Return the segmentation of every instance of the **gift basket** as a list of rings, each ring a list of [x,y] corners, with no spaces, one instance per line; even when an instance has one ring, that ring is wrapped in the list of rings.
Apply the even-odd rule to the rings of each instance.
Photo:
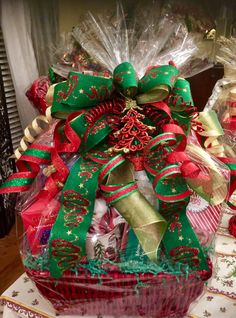
[[[222,36],[218,38],[216,43],[218,48],[216,57],[216,61],[224,65],[224,77],[216,83],[215,87],[209,100],[205,108],[206,111],[213,110],[217,113],[220,122],[224,132],[220,137],[223,145],[224,145],[224,151],[226,151],[229,156],[235,158],[235,142],[234,137],[236,133],[235,108],[235,96],[236,80],[235,82],[236,66],[234,58],[236,47],[236,43],[235,38],[228,39]]]
[[[46,116],[39,116],[26,130],[20,147],[16,152],[18,172],[12,175],[1,188],[1,193],[20,192],[17,206],[25,231],[21,240],[21,253],[26,272],[35,283],[40,292],[50,301],[59,313],[82,315],[100,315],[160,317],[181,317],[185,315],[191,302],[201,294],[205,282],[211,277],[212,267],[208,254],[209,242],[203,238],[201,228],[193,228],[186,215],[187,206],[192,195],[197,194],[212,206],[220,206],[228,197],[229,169],[211,154],[203,149],[202,144],[209,146],[212,121],[221,130],[214,111],[206,115],[197,112],[192,100],[189,83],[182,77],[191,65],[193,74],[206,67],[206,58],[209,54],[209,44],[204,48],[202,37],[195,33],[189,33],[184,23],[180,20],[167,15],[157,20],[155,12],[149,12],[148,18],[136,20],[134,24],[125,16],[122,7],[118,5],[116,16],[97,18],[91,15],[73,31],[83,49],[99,63],[104,72],[94,73],[70,71],[67,80],[50,86],[46,97],[47,107]],[[38,138],[31,132],[39,133]]]
[[[217,81],[211,96],[205,108],[205,112],[216,111],[222,130],[220,131],[216,129],[214,134],[212,134],[213,144],[209,145],[208,150],[210,153],[214,153],[219,159],[227,165],[230,171],[230,186],[228,200],[228,204],[231,209],[235,210],[235,196],[236,184],[235,180],[236,158],[236,150],[235,146],[236,136],[236,83],[235,79],[236,71],[236,66],[234,57],[236,50],[236,42],[234,37],[228,38],[221,36],[216,40],[217,50],[216,61],[224,66],[224,76],[221,80]],[[235,224],[236,216],[233,216],[229,221],[229,233],[236,237]]]

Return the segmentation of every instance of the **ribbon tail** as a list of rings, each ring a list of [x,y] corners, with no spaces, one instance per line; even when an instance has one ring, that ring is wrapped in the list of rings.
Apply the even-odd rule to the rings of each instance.
[[[49,267],[52,278],[61,277],[64,271],[73,268],[77,266],[82,257],[86,257],[86,241],[87,233],[93,217],[94,204],[98,182],[99,164],[86,160],[81,157],[73,166],[63,189],[61,205],[57,218],[50,233],[49,244]]]
[[[113,204],[114,206],[132,227],[144,252],[151,261],[157,261],[157,253],[161,241],[167,228],[167,224],[165,220],[154,208],[139,191],[135,192]]]
[[[114,169],[111,168],[106,185],[103,189],[107,189],[114,186],[116,184],[120,186],[120,188],[115,196],[113,192],[112,197],[113,201],[110,202],[119,212],[122,215],[132,228],[143,250],[150,260],[157,261],[157,252],[161,241],[164,235],[167,225],[166,221],[146,199],[140,192],[137,186],[134,182],[133,167],[129,161],[121,162],[120,166],[114,165]],[[109,193],[107,199],[109,200]]]
[[[175,262],[179,262],[187,265],[191,268],[200,272],[204,273],[209,273],[210,277],[210,270],[208,262],[205,254],[202,248],[196,235],[193,230],[189,221],[186,215],[186,207],[184,207],[172,215],[169,221],[169,225],[163,239],[163,245],[166,252],[167,257]]]
[[[158,155],[155,161],[153,156],[152,161],[147,157],[145,167],[150,181],[152,182],[154,190],[159,201],[159,212],[168,222],[168,228],[162,240],[163,246],[167,257],[170,261],[179,262],[185,264],[195,271],[197,270],[202,271],[210,272],[206,257],[198,240],[186,216],[186,207],[188,203],[191,192],[188,188],[178,165],[166,165],[168,153],[166,153],[166,157],[162,155],[162,167]],[[150,142],[150,144],[155,146],[153,148],[149,147],[152,152],[156,145],[155,140]],[[165,136],[165,140],[168,141],[169,137],[162,134],[161,137]]]

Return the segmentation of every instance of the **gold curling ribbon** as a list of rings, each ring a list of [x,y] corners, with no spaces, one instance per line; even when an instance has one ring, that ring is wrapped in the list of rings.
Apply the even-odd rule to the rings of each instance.
[[[186,148],[187,153],[192,160],[198,163],[202,166],[204,170],[203,172],[207,171],[209,175],[209,180],[201,180],[198,178],[194,179],[190,178],[187,178],[187,182],[192,189],[202,196],[202,197],[213,205],[217,205],[221,203],[226,199],[228,191],[228,183],[226,179],[220,170],[217,166],[216,162],[212,159],[210,154],[200,147],[193,144],[188,144]]]
[[[33,143],[38,135],[42,133],[45,129],[45,125],[47,128],[48,126],[52,121],[51,111],[55,84],[50,86],[47,93],[45,98],[47,103],[47,107],[45,115],[40,115],[35,118],[30,125],[27,126],[24,130],[24,135],[21,140],[20,142],[20,146],[16,149],[15,148],[14,154],[9,158],[14,158],[17,160],[19,159],[25,150],[27,150],[28,146]]]
[[[223,129],[222,128],[218,120],[217,115],[214,110],[209,110],[211,111],[200,112],[199,115],[196,120],[202,124],[202,128],[205,130],[201,132],[197,132],[202,136],[207,137],[204,143],[204,147],[208,149],[208,151],[216,156],[220,157],[224,157],[225,156],[224,151],[224,146],[219,143],[218,137],[224,135]]]
[[[45,97],[46,102],[48,107],[51,107],[53,102],[54,90],[54,89],[57,84],[54,84],[50,86]]]
[[[159,246],[167,227],[167,223],[165,220],[138,190],[130,195],[123,198],[113,204],[114,206],[130,225],[134,231],[145,253],[151,261],[157,261],[157,253]],[[108,178],[107,185],[119,185],[123,186],[129,183],[134,181],[134,173],[132,164],[127,161],[126,162],[114,169],[110,174]]]

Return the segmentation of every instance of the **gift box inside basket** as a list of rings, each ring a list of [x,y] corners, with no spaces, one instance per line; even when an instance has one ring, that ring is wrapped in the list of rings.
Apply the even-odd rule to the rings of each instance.
[[[182,76],[187,64],[197,56],[199,39],[196,35],[189,34],[185,26],[178,20],[164,18],[153,28],[153,24],[148,23],[148,32],[142,33],[136,41],[131,30],[124,27],[125,18],[120,7],[115,26],[108,21],[98,21],[92,16],[79,28],[74,29],[74,35],[79,37],[82,47],[109,71],[103,73],[89,74],[71,71],[66,81],[58,83],[49,88],[47,96],[48,106],[45,118],[41,116],[28,128],[21,144],[26,146],[16,151],[18,172],[12,175],[1,188],[1,192],[20,192],[17,209],[21,216],[25,231],[20,248],[26,272],[35,283],[40,292],[50,301],[59,313],[82,315],[120,315],[154,317],[181,317],[186,313],[191,302],[201,294],[205,281],[211,277],[212,267],[208,254],[209,242],[202,235],[204,229],[189,222],[186,212],[191,197],[200,197],[211,207],[219,208],[228,196],[229,169],[213,156],[204,150],[202,146],[209,147],[212,141],[212,131],[222,131],[215,113],[198,114],[192,100],[189,83]],[[35,138],[29,138],[30,131],[41,121],[49,124],[47,130]],[[200,60],[195,72],[203,67]],[[209,221],[202,219],[201,225]],[[158,39],[158,45],[152,44]],[[176,61],[169,61],[172,56]]]

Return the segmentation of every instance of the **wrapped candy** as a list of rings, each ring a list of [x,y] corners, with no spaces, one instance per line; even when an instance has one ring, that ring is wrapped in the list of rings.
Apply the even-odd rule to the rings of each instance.
[[[184,63],[197,56],[200,38],[194,34],[189,34],[184,24],[165,17],[157,24],[144,21],[131,26],[127,27],[124,12],[119,5],[116,17],[111,20],[107,18],[96,19],[92,15],[73,31],[84,50],[107,68],[110,75],[87,74],[71,71],[66,81],[54,85],[50,90],[48,101],[53,117],[60,119],[53,124],[49,133],[41,134],[22,154],[17,162],[18,172],[9,178],[1,188],[1,192],[26,191],[31,200],[20,200],[19,208],[26,233],[22,243],[23,260],[27,273],[35,282],[42,294],[48,298],[59,312],[81,314],[104,314],[170,317],[177,317],[186,313],[189,305],[202,291],[204,283],[211,275],[211,263],[204,247],[205,241],[197,237],[186,215],[187,206],[193,193],[202,197],[212,206],[221,204],[227,198],[228,182],[228,169],[203,149],[198,141],[191,142],[191,132],[199,124],[196,120],[197,111],[193,103],[189,83],[179,75],[184,68]],[[167,43],[171,43],[180,66],[180,71],[173,61],[168,61],[172,52]],[[211,122],[200,114],[202,134]],[[198,232],[200,237],[206,228],[200,228]],[[215,116],[211,114],[210,118],[218,125]]]

